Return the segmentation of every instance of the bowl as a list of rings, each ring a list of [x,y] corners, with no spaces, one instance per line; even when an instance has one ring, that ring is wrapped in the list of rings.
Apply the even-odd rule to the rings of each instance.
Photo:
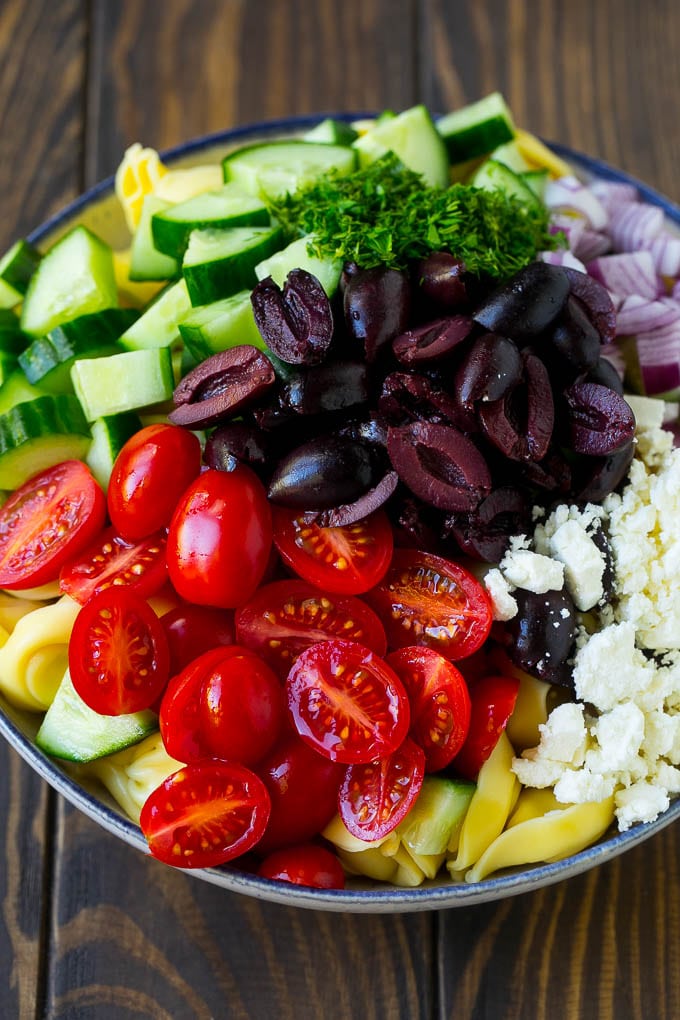
[[[525,893],[569,878],[610,860],[646,840],[675,821],[680,814],[680,797],[656,820],[613,835],[578,853],[557,862],[503,873],[474,884],[455,883],[443,878],[428,881],[416,888],[399,888],[381,883],[351,879],[345,890],[318,890],[264,879],[233,866],[189,871],[196,877],[233,892],[290,906],[346,912],[381,913],[463,907]],[[78,773],[78,768],[54,761],[36,746],[35,739],[41,716],[13,708],[0,694],[0,733],[28,764],[62,796],[98,824],[139,851],[148,853],[146,842],[138,826],[125,815],[102,786]],[[88,226],[116,248],[129,243],[123,215],[114,193],[113,176],[93,187],[33,232],[28,239],[42,246],[51,244],[79,222]],[[244,143],[301,133],[327,115],[318,114],[250,125],[201,137],[163,153],[163,160],[172,166],[189,166],[220,159],[226,152]],[[552,149],[575,167],[582,176],[635,185],[642,199],[660,207],[671,222],[680,227],[680,208],[652,189],[619,170],[562,145],[549,143]],[[368,115],[363,113],[330,114],[333,118],[351,121]]]

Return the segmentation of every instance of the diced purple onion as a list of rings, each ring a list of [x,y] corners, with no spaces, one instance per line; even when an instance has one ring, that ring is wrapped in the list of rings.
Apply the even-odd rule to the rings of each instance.
[[[569,175],[550,182],[546,185],[544,196],[545,205],[550,209],[562,210],[571,210],[584,216],[593,230],[603,231],[608,225],[609,217],[606,209],[590,189],[583,184],[574,176]]]
[[[580,215],[571,215],[564,213],[556,213],[551,216],[549,231],[554,234],[561,232],[564,233],[569,248],[574,251],[582,234],[586,228],[586,220]]]
[[[545,251],[538,254],[538,259],[548,264],[572,268],[583,273],[587,273],[586,267],[571,251],[563,249],[549,251]]]
[[[672,288],[671,293],[671,298],[676,301],[680,302],[680,280],[676,280]]]
[[[638,201],[638,193],[637,189],[634,185],[618,182],[614,182],[599,180],[594,182],[589,186],[592,192],[609,212],[613,206],[625,202],[633,202]]]
[[[649,395],[660,394],[680,388],[680,318],[674,322],[662,328],[638,333],[636,343],[639,366],[645,393]]]
[[[634,202],[628,202],[615,206],[611,211],[608,232],[611,238],[614,249],[619,252],[633,252],[643,247],[647,248],[650,243],[662,233],[664,226],[664,215],[661,209],[648,203]]]
[[[665,328],[680,320],[680,305],[671,299],[649,300],[638,295],[629,295],[624,300],[617,312],[617,336],[628,335],[637,335],[642,332],[648,332]]]
[[[600,281],[609,291],[624,297],[636,294],[651,300],[657,297],[657,277],[651,253],[645,251],[600,256],[587,264],[588,273]]]
[[[611,242],[607,234],[585,228],[581,233],[575,245],[571,246],[573,251],[577,258],[587,263],[600,256],[611,252]]]
[[[680,273],[680,237],[664,231],[661,235],[641,245],[644,249],[650,251],[653,259],[656,271],[659,275],[667,277],[677,277]]]

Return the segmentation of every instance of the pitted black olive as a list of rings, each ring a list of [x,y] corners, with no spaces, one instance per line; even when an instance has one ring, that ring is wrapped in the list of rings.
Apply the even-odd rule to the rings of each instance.
[[[337,435],[328,435],[316,438],[294,449],[280,461],[271,478],[268,494],[273,503],[304,511],[326,510],[353,503],[379,483],[384,474],[384,457],[380,456],[375,446]]]
[[[576,633],[575,610],[573,600],[565,590],[554,591],[538,594],[522,589],[518,589],[512,594],[518,605],[518,614],[505,625],[509,641],[507,651],[514,664],[531,675],[547,682],[567,685],[571,683],[571,673],[567,661],[572,651]]]
[[[474,320],[491,332],[500,334],[520,342],[530,340],[547,330],[561,313],[570,291],[570,279],[562,268],[535,261],[523,268],[507,283],[496,290],[474,313]]]

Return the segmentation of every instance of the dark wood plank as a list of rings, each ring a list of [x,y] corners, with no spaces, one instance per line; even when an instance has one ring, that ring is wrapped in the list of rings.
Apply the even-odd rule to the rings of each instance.
[[[79,192],[81,185],[81,116],[84,75],[85,5],[79,0],[64,0],[58,5],[45,0],[6,0],[0,6],[0,129],[0,193],[4,196],[0,226],[0,252]],[[49,876],[48,787],[3,743],[0,747],[0,817],[2,821],[0,843],[0,1016],[30,1018],[40,1005],[43,931],[47,902],[45,885]]]

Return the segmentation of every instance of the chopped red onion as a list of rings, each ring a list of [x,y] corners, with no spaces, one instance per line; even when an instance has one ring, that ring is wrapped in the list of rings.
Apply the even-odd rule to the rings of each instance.
[[[613,182],[601,180],[597,180],[590,185],[590,189],[608,211],[611,211],[612,206],[625,202],[633,202],[638,201],[638,193],[637,188],[633,185],[620,182]]]
[[[577,245],[581,236],[586,228],[586,221],[581,215],[572,215],[564,213],[556,213],[551,216],[549,231],[554,234],[561,232],[565,235],[569,248],[573,251]]]
[[[617,312],[617,336],[626,335],[636,335],[642,332],[648,332],[667,327],[680,320],[680,306],[675,302],[668,299],[654,300],[650,301],[638,295],[629,295],[624,300]]]
[[[563,210],[569,210],[582,214],[586,219],[592,229],[601,231],[607,227],[609,218],[606,209],[594,194],[574,176],[569,175],[547,183],[544,196],[545,205],[550,209]]]
[[[656,271],[659,275],[667,277],[677,277],[680,273],[680,237],[664,231],[660,236],[640,246],[652,254]]]
[[[614,249],[619,252],[633,252],[645,247],[662,233],[664,225],[664,215],[661,209],[648,203],[634,202],[628,202],[617,205],[611,210],[609,227],[608,232],[611,238]]]
[[[611,242],[609,238],[606,234],[591,230],[590,228],[585,228],[581,233],[576,244],[571,246],[574,253],[578,258],[587,263],[600,256],[606,254],[611,251]]]
[[[680,302],[680,280],[676,280],[671,291],[671,298],[676,301]]]
[[[639,366],[645,393],[650,396],[676,390],[680,387],[680,318],[674,322],[662,328],[638,333],[636,343]]]
[[[562,249],[540,252],[536,258],[548,264],[572,268],[585,274],[587,273],[586,267],[571,251]]]
[[[628,253],[605,255],[588,262],[587,266],[588,272],[602,283],[610,291],[625,297],[636,294],[653,300],[657,295],[657,277],[651,254],[647,250]]]

